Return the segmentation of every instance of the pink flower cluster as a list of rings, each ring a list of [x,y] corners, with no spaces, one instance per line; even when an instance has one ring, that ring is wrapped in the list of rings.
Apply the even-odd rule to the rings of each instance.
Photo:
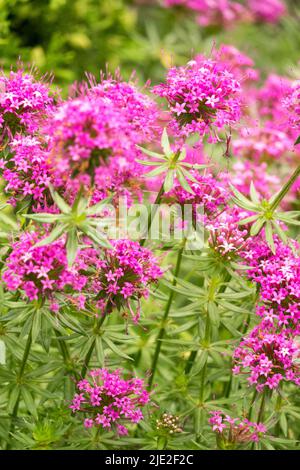
[[[25,232],[20,236],[20,240],[15,242],[11,246],[12,250],[6,262],[6,268],[3,273],[2,278],[8,289],[13,291],[19,289],[24,292],[26,298],[30,300],[46,299],[47,298],[53,301],[55,293],[64,291],[66,288],[81,292],[87,281],[85,276],[79,274],[78,270],[79,266],[68,269],[64,240],[58,240],[46,246],[38,247],[34,246],[41,238],[39,233],[33,232]]]
[[[80,182],[87,184],[95,179],[96,187],[103,188],[103,172],[109,175],[109,186],[113,188],[118,184],[118,172],[114,175],[116,166],[120,172],[127,176],[127,171],[132,172],[132,166],[139,152],[136,145],[142,143],[155,132],[158,112],[155,103],[131,84],[110,80],[105,80],[90,88],[83,86],[79,95],[64,102],[54,110],[52,116],[48,119],[45,131],[49,136],[49,155],[57,177],[56,185],[64,185],[66,180],[71,185],[71,178],[79,178]],[[111,168],[114,158],[118,158],[118,164]]]
[[[173,189],[167,194],[165,196],[164,200],[172,202],[177,202],[182,205],[186,204],[190,204],[196,207],[196,205],[200,206],[203,210],[204,214],[209,218],[217,215],[218,211],[225,206],[229,198],[229,194],[224,185],[217,181],[212,174],[208,174],[202,175],[198,172],[192,170],[191,173],[197,182],[193,181],[190,182],[190,186],[194,193],[192,194],[184,189],[178,182],[175,182]]]
[[[299,346],[291,339],[289,339],[285,331],[277,333],[276,329],[264,328],[260,325],[253,329],[249,335],[244,339],[234,353],[235,363],[233,370],[235,374],[245,373],[249,376],[247,380],[251,385],[255,385],[258,392],[262,392],[266,388],[271,389],[276,389],[283,380],[294,382],[298,387],[300,384],[300,370],[296,360],[299,356]]]
[[[280,240],[275,240],[276,248],[275,254],[273,254],[268,246],[264,243],[255,240],[244,255],[247,264],[250,264],[252,269],[248,273],[248,277],[258,285],[260,290],[260,301],[257,312],[263,319],[265,323],[271,326],[276,325],[285,330],[290,334],[295,336],[299,334],[300,306],[300,259],[295,250],[300,249],[296,246],[292,247],[284,244]]]
[[[15,206],[16,201],[28,196],[32,198],[35,203],[40,203],[44,200],[48,185],[50,181],[50,168],[47,161],[47,153],[37,138],[27,135],[17,134],[10,143],[11,152],[6,159],[0,159],[0,173],[6,183],[5,190],[11,197],[9,202]]]
[[[201,136],[209,133],[216,141],[216,136],[212,134],[213,129],[224,129],[225,126],[233,125],[239,120],[241,113],[240,85],[231,72],[228,71],[221,63],[200,57],[199,60],[193,60],[183,67],[174,67],[169,70],[166,78],[166,82],[154,87],[153,92],[167,100],[172,117],[171,125],[176,135],[186,137],[192,134],[197,133]]]
[[[243,253],[247,248],[249,241],[248,234],[248,230],[237,226],[237,222],[241,217],[241,211],[234,209],[230,212],[227,208],[227,211],[220,214],[215,220],[209,221],[206,227],[209,232],[209,238],[208,243],[216,253],[224,259],[232,260]]]
[[[138,320],[140,314],[139,301],[142,297],[148,297],[148,285],[155,282],[162,276],[162,272],[155,257],[149,249],[141,247],[139,243],[128,239],[112,240],[113,248],[105,250],[101,255],[98,250],[92,249],[85,250],[83,254],[83,259],[87,266],[93,266],[92,272],[88,275],[89,279],[87,287],[87,290],[97,303],[103,313],[110,313],[113,308],[122,309],[128,309],[135,322]],[[131,300],[136,300],[139,304],[134,312],[130,303]]]
[[[53,99],[50,95],[49,86],[37,80],[30,74],[24,72],[21,68],[17,72],[11,71],[8,77],[1,71],[0,78],[0,133],[2,130],[2,136],[7,135],[10,137],[16,133],[21,131],[31,133],[35,132],[42,118],[44,118],[53,104]]]
[[[271,73],[261,88],[247,87],[247,106],[243,109],[246,111],[244,116],[245,124],[240,130],[240,136],[233,143],[233,150],[235,155],[260,162],[285,159],[291,164],[299,155],[299,151],[294,147],[294,143],[299,133],[299,129],[297,132],[295,98],[294,98],[296,87],[291,80]]]
[[[98,428],[101,427],[106,430],[114,429],[118,435],[128,435],[127,423],[139,423],[143,418],[142,407],[149,403],[150,398],[148,393],[145,388],[143,380],[138,378],[124,379],[120,377],[120,369],[110,372],[106,369],[97,369],[89,372],[89,379],[80,380],[77,384],[78,392],[74,397],[70,407],[74,413],[81,412],[85,414],[84,427],[90,428],[94,426]]]
[[[289,120],[289,124],[300,133],[300,81],[298,81],[292,85],[292,92],[286,94],[283,99],[283,106],[287,109],[288,113]]]
[[[245,418],[243,419],[234,418],[219,411],[211,411],[209,421],[212,427],[212,430],[217,433],[219,441],[221,438],[225,445],[246,444],[250,442],[258,442],[261,436],[266,433],[266,427],[261,423],[254,423]]]
[[[165,0],[164,4],[168,7],[177,6],[182,6],[197,13],[197,21],[201,26],[218,25],[226,27],[238,22],[244,21],[248,22],[253,21],[258,21],[270,23],[277,23],[286,12],[285,4],[280,0],[266,0],[262,2],[258,0],[247,0],[243,3],[233,0]]]

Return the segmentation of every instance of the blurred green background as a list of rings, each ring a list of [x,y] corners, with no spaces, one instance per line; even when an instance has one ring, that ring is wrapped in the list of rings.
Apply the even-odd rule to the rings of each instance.
[[[215,28],[202,29],[197,25],[193,16],[174,8],[170,9],[163,8],[157,0],[0,0],[0,63],[6,70],[20,57],[25,63],[29,62],[35,64],[42,72],[53,71],[56,82],[65,89],[72,81],[83,79],[85,70],[97,75],[100,69],[104,69],[107,63],[110,71],[120,66],[124,78],[128,78],[134,69],[142,81],[149,78],[155,83],[164,76],[165,68],[172,64],[180,64],[191,58],[194,53],[209,51],[214,43],[218,44],[222,42],[233,44],[254,58],[258,67],[262,68],[262,76],[271,71],[275,71],[282,74],[297,75],[298,71],[297,66],[300,56],[300,0],[289,1],[290,13],[279,25],[255,24],[240,24],[227,31]]]

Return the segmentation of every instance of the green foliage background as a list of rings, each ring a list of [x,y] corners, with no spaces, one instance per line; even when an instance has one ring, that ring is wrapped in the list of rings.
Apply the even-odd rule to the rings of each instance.
[[[135,70],[142,80],[150,79],[155,82],[162,78],[166,67],[172,63],[182,63],[198,52],[209,51],[214,43],[232,43],[254,58],[263,75],[273,70],[282,73],[294,74],[299,57],[300,41],[300,0],[290,0],[290,15],[278,25],[239,25],[227,31],[212,29],[201,30],[192,17],[181,10],[163,8],[157,0],[0,0],[0,61],[7,70],[19,57],[25,62],[33,63],[44,72],[54,71],[57,83],[66,88],[73,80],[82,80],[85,70],[96,74],[107,65],[111,71],[120,66],[125,79]]]

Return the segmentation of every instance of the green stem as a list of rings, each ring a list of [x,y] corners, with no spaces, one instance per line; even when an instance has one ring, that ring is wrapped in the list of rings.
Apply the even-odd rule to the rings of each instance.
[[[58,347],[63,358],[66,370],[68,374],[69,375],[73,374],[77,378],[75,379],[80,379],[74,367],[68,346],[64,340],[62,335],[58,330],[54,328],[54,331],[57,339]]]
[[[265,388],[262,394],[261,402],[259,411],[257,421],[257,423],[262,423],[264,418],[265,405],[266,401],[266,391]]]
[[[158,361],[161,349],[162,344],[162,340],[165,334],[165,326],[175,294],[175,290],[171,289],[169,295],[168,300],[166,304],[162,321],[162,325],[158,334],[156,341],[156,347],[153,358],[151,368],[151,374],[148,381],[148,385],[150,389],[151,389],[156,371]],[[182,257],[186,242],[186,238],[184,238],[182,246],[179,250],[177,258],[175,270],[172,285],[176,286],[177,282],[177,278],[179,273],[182,259]]]
[[[190,371],[196,358],[198,351],[196,350],[193,351],[192,350],[188,359],[187,362],[185,369],[185,374],[187,375]],[[230,275],[227,271],[224,277],[224,284],[222,285],[218,291],[218,293],[222,293],[225,292],[227,286],[225,283],[228,283],[231,279],[231,273]]]
[[[201,372],[200,385],[200,389],[199,398],[200,404],[203,404],[204,391],[205,387],[205,382],[207,370],[207,360],[206,360]],[[208,310],[206,313],[206,317],[205,332],[204,341],[205,343],[209,342],[210,338],[210,330],[211,332],[210,324],[210,320]]]
[[[251,419],[253,411],[253,407],[257,397],[258,393],[256,389],[255,389],[253,393],[253,394],[250,405],[248,413],[248,418],[251,422]]]
[[[83,364],[83,366],[81,370],[81,374],[80,374],[82,379],[85,377],[89,364],[92,354],[93,354],[96,342],[96,336],[93,340],[91,345],[85,357]],[[100,317],[96,324],[96,332],[98,332],[98,331],[106,319],[107,313],[106,313]]]
[[[150,212],[148,216],[147,227],[147,234],[145,235],[149,235],[149,232],[151,228],[152,222],[157,210],[157,205],[160,204],[162,196],[164,193],[164,184],[163,182],[156,197],[154,204],[155,206],[153,211],[151,205],[150,208]],[[146,238],[144,238],[140,240],[140,245],[143,247],[146,241]]]
[[[271,205],[270,210],[273,211],[277,208],[280,203],[285,196],[287,194],[291,187],[297,179],[300,174],[300,165],[299,165],[292,175],[288,181],[283,187]]]
[[[30,351],[32,343],[32,327],[33,323],[32,322],[31,326],[27,339],[20,368],[17,377],[17,381],[18,385],[21,383],[24,373],[26,365]],[[11,422],[9,431],[9,435],[10,435],[14,432],[15,424],[16,419],[18,415],[19,406],[21,397],[21,390],[19,390],[18,396],[12,412]],[[9,449],[11,444],[7,443],[7,449]]]

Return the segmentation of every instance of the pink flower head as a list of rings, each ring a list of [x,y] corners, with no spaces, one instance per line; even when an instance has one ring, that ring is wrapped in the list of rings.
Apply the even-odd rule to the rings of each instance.
[[[171,120],[171,125],[174,131],[178,136],[185,137],[198,132],[202,136],[206,134],[212,135],[212,128],[217,129],[224,129],[225,126],[233,125],[239,120],[241,112],[240,85],[231,72],[226,69],[222,63],[207,59],[201,57],[199,60],[192,60],[184,67],[174,67],[169,70],[167,75],[166,82],[153,88],[153,92],[167,100],[172,119]]]
[[[127,423],[137,423],[144,418],[140,408],[149,402],[149,395],[144,386],[143,380],[137,378],[125,379],[121,378],[119,369],[110,373],[107,369],[97,369],[90,371],[88,380],[81,380],[77,385],[78,389],[83,393],[75,394],[70,407],[74,413],[81,412],[91,417],[85,419],[84,424],[85,427],[100,426],[108,429],[113,428],[119,436],[128,434]]]

